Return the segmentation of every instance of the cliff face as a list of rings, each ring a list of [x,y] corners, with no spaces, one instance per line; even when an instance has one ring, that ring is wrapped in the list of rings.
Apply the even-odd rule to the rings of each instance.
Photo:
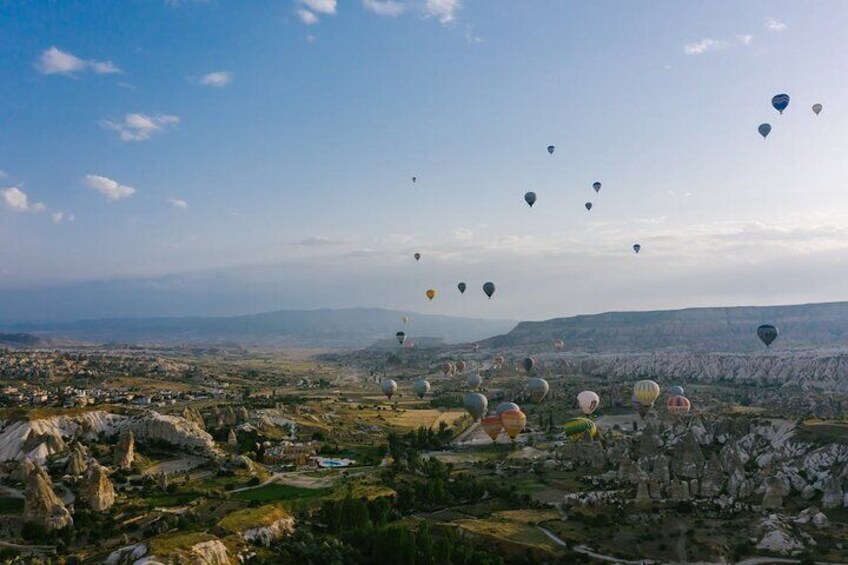
[[[671,311],[639,312],[618,312],[555,319],[539,322],[521,322],[509,333],[483,341],[480,345],[486,348],[500,348],[519,347],[532,351],[550,351],[554,339],[562,339],[568,351],[592,353],[613,353],[683,351],[697,353],[720,352],[752,352],[761,350],[763,346],[755,336],[756,327],[763,323],[775,324],[782,332],[773,347],[779,349],[830,348],[844,348],[848,340],[848,302],[791,306],[719,308],[701,308]]]
[[[115,501],[115,491],[106,469],[95,461],[92,461],[85,475],[81,488],[81,497],[89,507],[96,512],[104,512],[111,508]]]
[[[70,513],[61,500],[57,497],[52,488],[52,482],[46,471],[39,465],[26,461],[25,466],[26,473],[25,504],[23,518],[25,522],[37,524],[49,531],[60,529],[72,524],[73,520]]]

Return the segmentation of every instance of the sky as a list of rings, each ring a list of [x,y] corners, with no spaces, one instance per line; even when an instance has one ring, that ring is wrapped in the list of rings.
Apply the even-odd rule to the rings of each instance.
[[[843,133],[848,125],[848,3],[836,1],[595,2],[483,0],[64,0],[0,1],[0,322],[162,315],[230,315],[290,308],[372,306],[419,312],[523,320],[608,311],[845,300],[848,262],[848,147]],[[792,100],[782,116],[770,105],[772,95],[786,92]],[[498,286],[488,301],[480,287],[489,280]],[[522,198],[530,189],[539,196],[532,210]],[[774,128],[765,141],[756,131],[762,122]],[[431,303],[424,296],[428,287],[440,293]],[[464,296],[455,287],[461,280],[469,285]]]

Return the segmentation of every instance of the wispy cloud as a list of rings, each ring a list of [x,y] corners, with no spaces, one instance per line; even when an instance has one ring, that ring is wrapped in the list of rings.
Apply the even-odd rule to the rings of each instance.
[[[229,85],[232,81],[232,73],[228,71],[216,71],[204,75],[198,80],[201,85],[219,88]]]
[[[74,222],[75,218],[73,213],[68,212],[64,211],[59,211],[51,213],[51,219],[54,224],[60,224],[64,222],[70,223]]]
[[[105,120],[101,123],[101,127],[118,132],[119,138],[123,141],[144,141],[149,139],[154,135],[163,133],[168,129],[176,125],[180,122],[180,118],[172,115],[162,115],[148,116],[144,114],[136,113],[126,115],[123,121],[118,122],[110,120]]]
[[[400,2],[393,0],[362,0],[364,8],[378,15],[390,17],[395,17],[401,15],[405,10],[405,6]]]
[[[175,208],[180,209],[184,209],[188,208],[188,204],[186,200],[175,198],[168,198],[167,200],[170,205]]]
[[[45,210],[45,205],[42,203],[30,203],[28,195],[17,187],[11,187],[0,191],[2,197],[7,208],[15,212],[39,212]]]
[[[764,27],[769,31],[773,32],[778,33],[786,31],[788,26],[784,23],[773,18],[771,18],[765,22]]]
[[[37,70],[41,73],[46,75],[59,74],[71,76],[88,72],[92,72],[96,74],[110,74],[119,73],[122,71],[110,61],[84,60],[68,52],[63,51],[54,46],[43,52],[35,65]]]
[[[299,6],[296,10],[297,15],[304,24],[309,25],[313,25],[320,21],[317,14],[330,15],[335,15],[337,7],[337,0],[295,0]]]
[[[340,239],[336,239],[323,236],[311,236],[297,242],[297,245],[307,247],[331,247],[344,245],[350,243],[350,240]]]
[[[9,175],[2,170],[0,170],[0,179],[4,178]]]
[[[754,38],[751,34],[739,34],[732,40],[724,39],[706,38],[699,41],[684,45],[683,49],[685,54],[690,55],[700,55],[722,51],[738,46],[746,46],[751,44]]]
[[[87,186],[95,190],[110,200],[115,201],[130,197],[137,192],[135,188],[121,184],[107,177],[89,174],[84,177],[84,181]]]
[[[461,0],[426,0],[423,10],[426,17],[435,17],[443,25],[448,25],[456,22],[456,15],[461,6]]]

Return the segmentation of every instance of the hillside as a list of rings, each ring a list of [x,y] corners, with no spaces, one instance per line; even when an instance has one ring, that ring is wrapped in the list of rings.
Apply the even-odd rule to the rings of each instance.
[[[480,339],[509,330],[516,323],[502,320],[485,320],[444,316],[411,314],[408,326],[402,323],[403,312],[372,308],[352,308],[335,310],[291,310],[233,317],[130,318],[90,320],[66,323],[16,325],[13,331],[24,331],[44,336],[66,338],[95,343],[214,343],[233,342],[260,345],[280,345],[309,348],[334,347],[363,347],[395,335],[396,331],[404,330],[413,338],[418,336],[453,342],[465,342]]]
[[[553,319],[539,322],[521,322],[509,333],[486,340],[480,344],[489,348],[520,347],[532,352],[549,350],[552,342],[558,338],[566,342],[566,351],[594,353],[695,352],[753,352],[763,347],[755,335],[757,325],[769,322],[779,327],[781,334],[773,349],[816,349],[843,348],[848,342],[848,302],[786,306],[710,308],[698,308],[668,311],[634,312],[618,312]]]

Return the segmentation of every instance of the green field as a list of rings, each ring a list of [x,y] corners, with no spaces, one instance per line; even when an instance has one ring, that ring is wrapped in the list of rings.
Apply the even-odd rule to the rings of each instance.
[[[332,489],[326,488],[309,489],[279,484],[270,484],[268,485],[232,494],[231,498],[242,500],[264,502],[294,500],[306,500],[318,498],[329,494]]]

